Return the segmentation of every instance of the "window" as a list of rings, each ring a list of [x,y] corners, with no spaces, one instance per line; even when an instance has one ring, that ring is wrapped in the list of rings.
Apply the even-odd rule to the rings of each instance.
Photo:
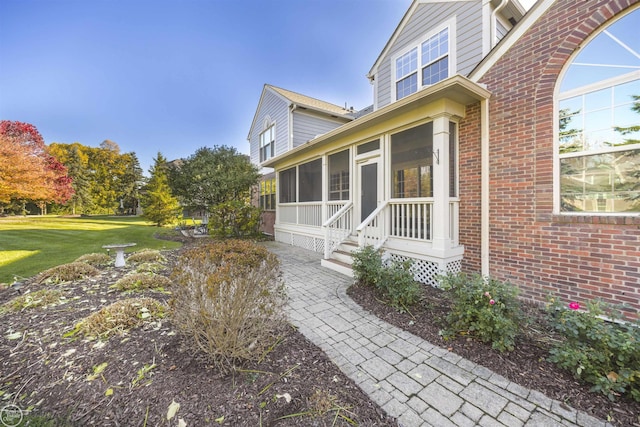
[[[562,80],[558,97],[558,139],[560,212],[616,213],[631,212],[640,212],[640,114],[640,40],[634,31],[640,24],[640,10],[636,10],[608,27],[588,43],[569,65]]]
[[[267,179],[260,182],[260,187],[259,206],[264,210],[275,210],[276,208],[275,202],[276,188],[275,178]]]
[[[433,176],[432,172],[433,158],[433,125],[432,122],[392,135],[391,140],[391,164],[393,180],[392,198],[427,197],[433,197]]]
[[[396,100],[416,92],[423,87],[434,84],[448,77],[450,68],[449,53],[449,26],[432,35],[415,47],[395,59],[395,84]],[[420,71],[420,78],[418,78],[418,71]]]
[[[357,154],[359,155],[374,151],[380,149],[380,140],[376,140],[360,145],[357,148]]]
[[[270,158],[274,157],[275,141],[275,125],[272,124],[265,130],[260,134],[260,162],[264,162]]]
[[[343,200],[349,200],[349,153],[348,149],[343,151],[329,156],[329,189],[328,200],[332,201]]]
[[[297,201],[296,190],[296,168],[294,167],[280,172],[279,179],[280,192],[279,195],[279,203],[293,203]]]
[[[321,158],[313,161],[303,164],[298,167],[299,177],[299,202],[322,201],[322,163]]]

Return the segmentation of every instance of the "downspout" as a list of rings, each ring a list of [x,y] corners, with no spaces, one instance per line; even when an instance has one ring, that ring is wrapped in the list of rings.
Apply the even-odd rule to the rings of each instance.
[[[490,48],[493,48],[497,44],[496,40],[497,26],[497,14],[508,4],[509,0],[502,0],[499,6],[491,12],[490,27]]]
[[[489,99],[483,99],[481,102],[481,110],[480,114],[481,118],[481,275],[488,278],[490,271],[490,247],[489,243],[490,231],[490,224],[489,220],[490,210],[490,202],[489,200],[490,182],[489,176],[490,170],[489,128]]]

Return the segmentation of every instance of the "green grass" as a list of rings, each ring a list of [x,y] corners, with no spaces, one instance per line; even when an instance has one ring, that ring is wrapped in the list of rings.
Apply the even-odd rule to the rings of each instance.
[[[11,283],[14,276],[29,277],[49,268],[71,262],[83,254],[100,252],[107,253],[103,245],[119,243],[137,243],[126,251],[131,252],[145,248],[156,249],[170,249],[179,247],[181,243],[157,239],[153,237],[155,233],[163,230],[138,217],[95,216],[89,217],[28,216],[30,217],[10,217],[0,218],[0,283]]]

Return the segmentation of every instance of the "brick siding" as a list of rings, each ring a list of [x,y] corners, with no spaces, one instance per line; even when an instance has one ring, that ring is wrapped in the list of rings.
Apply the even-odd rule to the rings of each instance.
[[[593,33],[607,24],[612,18],[637,4],[639,0],[558,0],[480,80],[493,93],[490,102],[490,276],[519,285],[524,299],[543,301],[548,293],[554,292],[572,300],[583,301],[598,297],[611,302],[624,302],[632,307],[628,310],[637,314],[640,309],[640,217],[566,216],[553,215],[553,174],[554,144],[553,137],[554,89],[559,80],[559,74],[577,47]],[[465,249],[464,271],[480,271],[480,128],[479,105],[467,107],[467,116],[460,125],[460,190],[461,202],[460,237]]]

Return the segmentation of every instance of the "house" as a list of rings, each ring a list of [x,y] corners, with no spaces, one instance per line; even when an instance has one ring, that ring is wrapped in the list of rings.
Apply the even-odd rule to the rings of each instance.
[[[353,110],[342,107],[265,83],[247,138],[250,144],[250,157],[252,162],[257,165],[262,165],[270,159],[280,156],[296,147],[306,143],[314,138],[353,120],[356,116]],[[275,174],[267,168],[262,168],[263,176],[254,195],[254,202],[264,210],[262,231],[269,234],[274,234],[274,228],[276,205],[276,181]]]
[[[526,14],[517,0],[414,1],[368,73],[374,91],[373,110],[299,144],[257,161],[261,166],[274,169],[276,191],[274,232],[276,240],[324,253],[323,264],[349,274],[349,251],[367,244],[381,248],[398,260],[413,259],[415,277],[423,283],[436,284],[438,273],[462,271],[477,272],[518,285],[524,298],[541,302],[550,291],[581,301],[598,297],[614,302],[625,302],[636,315],[640,306],[640,47],[636,30],[640,23],[640,6],[637,0],[539,0]],[[252,133],[262,119],[255,118]]]

